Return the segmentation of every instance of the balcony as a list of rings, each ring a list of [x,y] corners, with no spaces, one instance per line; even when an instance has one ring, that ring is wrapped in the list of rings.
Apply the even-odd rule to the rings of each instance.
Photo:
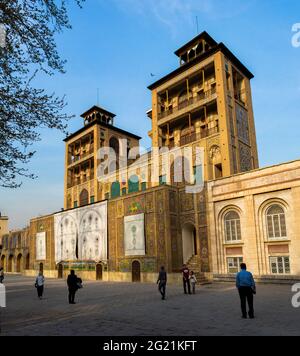
[[[94,173],[93,173],[89,176],[84,176],[80,178],[80,177],[75,178],[70,181],[67,185],[67,187],[68,189],[73,187],[87,182],[94,179]]]
[[[71,165],[78,162],[84,159],[90,155],[94,153],[94,146],[91,146],[89,150],[87,151],[82,152],[82,153],[69,158],[68,161],[68,165]]]
[[[219,132],[219,128],[217,127],[216,127],[209,129],[205,130],[200,133],[194,133],[180,137],[180,146],[184,146],[191,143],[210,136],[214,134],[220,133]]]
[[[214,95],[216,94],[216,88],[213,88],[205,92],[203,92],[199,94],[195,97],[185,100],[182,102],[178,104],[178,106],[166,111],[162,112],[158,114],[158,119],[162,119],[167,117],[180,111],[194,104],[204,102],[214,99]]]

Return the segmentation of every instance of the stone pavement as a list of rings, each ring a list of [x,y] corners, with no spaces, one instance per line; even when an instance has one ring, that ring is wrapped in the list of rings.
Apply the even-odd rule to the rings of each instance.
[[[289,285],[258,285],[258,293],[255,299],[256,320],[243,320],[240,316],[239,300],[235,287],[230,284],[215,284],[199,287],[196,295],[184,295],[180,286],[167,286],[167,301],[161,301],[156,285],[144,284],[85,282],[83,289],[78,291],[76,298],[78,305],[68,305],[66,282],[61,280],[46,280],[44,299],[38,300],[34,286],[34,279],[20,276],[6,276],[5,283],[7,290],[7,308],[1,309],[2,335],[86,335],[109,336],[173,336],[224,335],[300,335],[300,309],[293,308],[291,304],[292,293]]]

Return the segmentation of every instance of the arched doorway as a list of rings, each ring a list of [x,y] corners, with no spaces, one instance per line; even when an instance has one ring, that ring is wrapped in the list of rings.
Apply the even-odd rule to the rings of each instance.
[[[43,273],[43,263],[40,263],[39,266],[39,272]]]
[[[59,263],[58,266],[58,279],[62,279],[63,277],[63,267],[62,263]]]
[[[30,254],[27,254],[26,258],[25,269],[28,270],[30,269]]]
[[[183,255],[183,263],[187,263],[196,253],[197,249],[196,238],[196,230],[193,224],[189,223],[183,226],[182,231],[182,235]]]
[[[132,264],[132,282],[140,282],[141,280],[141,273],[140,262],[138,261],[134,261]]]
[[[85,189],[83,189],[80,194],[80,198],[79,196],[80,202],[80,206],[84,206],[89,204],[89,195],[87,190]]]
[[[8,261],[8,272],[12,272],[13,260],[13,255],[10,255]]]
[[[2,255],[1,258],[1,268],[2,266],[5,272],[6,270],[6,259],[5,255]]]
[[[22,265],[23,259],[22,254],[19,254],[17,258],[16,271],[17,273],[21,273],[23,268],[22,268],[23,266]]]
[[[103,271],[102,264],[97,264],[96,267],[96,280],[100,280],[100,282],[103,278]]]

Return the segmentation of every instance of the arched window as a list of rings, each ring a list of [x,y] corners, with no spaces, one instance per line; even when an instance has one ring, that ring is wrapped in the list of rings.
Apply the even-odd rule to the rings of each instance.
[[[85,189],[83,189],[80,194],[80,206],[88,205],[89,201],[89,195],[87,190]]]
[[[133,175],[129,178],[128,185],[128,193],[138,192],[139,190],[139,180],[138,176],[134,175]]]
[[[272,239],[273,238],[286,238],[287,236],[286,222],[284,209],[279,205],[278,204],[270,206],[266,213],[267,224],[268,238]]]
[[[225,216],[225,230],[226,242],[231,242],[240,241],[241,239],[241,229],[240,218],[239,214],[235,211],[229,211]]]
[[[111,186],[111,196],[112,200],[114,198],[120,197],[120,183],[118,182],[113,182]]]

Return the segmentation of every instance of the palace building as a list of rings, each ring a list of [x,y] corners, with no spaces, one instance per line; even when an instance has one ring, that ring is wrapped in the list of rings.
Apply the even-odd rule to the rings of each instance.
[[[165,265],[171,282],[181,281],[180,269],[184,263],[194,270],[200,282],[231,279],[238,270],[241,262],[246,262],[257,278],[263,280],[288,280],[300,278],[300,229],[297,223],[297,213],[300,200],[300,160],[261,169],[259,167],[250,82],[254,76],[225,45],[217,42],[204,31],[175,52],[179,60],[179,67],[148,87],[152,94],[152,108],[146,113],[152,124],[149,134],[152,141],[152,150],[144,152],[139,145],[140,137],[115,126],[116,115],[98,106],[94,106],[82,115],[83,127],[65,139],[64,210],[31,220],[28,229],[3,234],[1,262],[6,271],[34,275],[41,269],[47,277],[64,278],[72,268],[84,279],[115,281],[151,282],[156,280],[159,267]],[[201,189],[191,190],[200,181]],[[181,152],[188,152],[188,158],[180,156]]]

